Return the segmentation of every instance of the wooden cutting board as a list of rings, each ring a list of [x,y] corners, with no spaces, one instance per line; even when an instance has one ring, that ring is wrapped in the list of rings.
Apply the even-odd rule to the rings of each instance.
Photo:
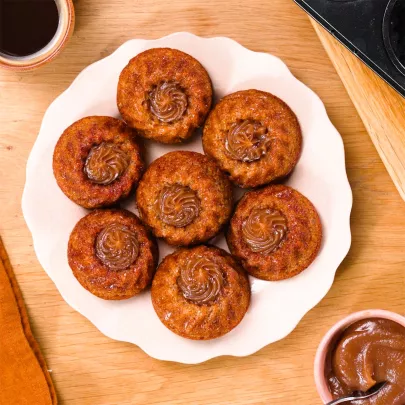
[[[405,199],[405,99],[394,90],[383,80],[362,62],[320,25],[311,19],[312,24],[350,96],[378,152],[397,188],[403,199]]]

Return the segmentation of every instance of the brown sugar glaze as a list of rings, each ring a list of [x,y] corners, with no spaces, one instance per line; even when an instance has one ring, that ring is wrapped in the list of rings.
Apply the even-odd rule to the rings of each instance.
[[[153,89],[149,94],[149,107],[152,114],[160,121],[166,123],[173,122],[181,118],[187,109],[188,103],[187,96],[177,83],[173,82],[162,82]]]
[[[202,256],[192,256],[187,261],[184,267],[182,267],[177,283],[184,297],[190,301],[198,305],[207,304],[216,300],[224,284],[224,277],[220,267],[218,264],[211,260]]]
[[[139,244],[134,232],[133,232],[124,225],[117,223],[112,223],[106,227],[98,234],[95,245],[95,249],[96,255],[100,260],[104,264],[112,270],[123,270],[127,268],[135,262],[139,254]]]
[[[253,252],[258,253],[268,254],[277,249],[286,236],[287,230],[287,223],[286,219],[278,210],[274,210],[267,208],[255,208],[243,224],[242,229],[242,234],[245,241]]]
[[[130,159],[128,155],[118,147],[112,143],[108,142],[104,142],[99,145],[93,147],[90,152],[86,160],[84,170],[86,175],[91,182],[102,185],[106,185],[110,184],[124,174],[129,165]]]
[[[267,128],[259,122],[254,120],[243,120],[235,123],[231,126],[225,139],[225,149],[227,154],[230,158],[244,162],[252,162],[261,159],[268,151],[270,144],[270,139]]]
[[[377,319],[367,319],[357,322],[344,331],[329,355],[326,367],[326,375],[331,393],[335,399],[348,395],[356,391],[366,391],[376,384],[384,381],[388,382],[376,395],[366,400],[352,401],[354,405],[405,405],[405,328],[394,321],[375,318]]]
[[[163,188],[155,204],[160,218],[165,224],[177,227],[184,227],[190,224],[198,217],[201,207],[200,208],[201,203],[196,193],[188,187],[177,184],[174,184]]]

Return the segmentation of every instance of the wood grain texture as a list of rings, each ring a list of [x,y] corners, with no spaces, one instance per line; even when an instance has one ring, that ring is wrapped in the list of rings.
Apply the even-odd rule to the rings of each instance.
[[[61,404],[76,405],[188,404],[199,405],[244,405],[248,404],[311,405],[320,403],[313,381],[313,360],[318,343],[326,331],[343,316],[357,310],[379,308],[405,313],[405,231],[405,214],[404,205],[380,159],[354,107],[305,14],[290,0],[204,0],[135,0],[77,0],[76,4],[77,20],[76,31],[64,52],[51,65],[30,73],[0,72],[0,231],[11,259],[30,314],[33,328],[51,370]],[[268,52],[279,56],[288,64],[295,76],[314,90],[323,100],[332,121],[340,132],[345,143],[348,175],[354,194],[352,221],[353,241],[351,251],[338,271],[334,285],[324,300],[306,316],[290,336],[246,358],[223,357],[195,366],[161,362],[150,358],[134,345],[113,341],[104,336],[88,321],[66,304],[36,259],[30,234],[22,217],[20,203],[25,177],[26,160],[37,135],[43,114],[51,101],[64,90],[85,66],[109,54],[125,41],[132,38],[157,38],[175,31],[185,30],[204,36],[229,36],[252,50]]]
[[[405,99],[376,74],[374,73],[354,55],[315,21],[311,20],[312,24],[328,54],[353,102],[379,154],[403,199],[405,199]]]

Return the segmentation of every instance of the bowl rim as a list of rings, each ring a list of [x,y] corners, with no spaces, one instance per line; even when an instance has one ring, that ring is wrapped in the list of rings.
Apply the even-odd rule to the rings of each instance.
[[[364,310],[350,314],[339,321],[324,335],[319,345],[315,356],[314,367],[314,375],[316,387],[319,395],[324,403],[332,401],[333,399],[326,381],[325,374],[325,363],[330,344],[336,335],[342,332],[355,322],[369,318],[381,318],[391,320],[405,327],[405,317],[397,313],[390,311],[379,309],[370,309],[368,310]]]

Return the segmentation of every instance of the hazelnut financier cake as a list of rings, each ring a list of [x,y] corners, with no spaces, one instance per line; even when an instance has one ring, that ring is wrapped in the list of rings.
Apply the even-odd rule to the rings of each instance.
[[[230,182],[210,158],[197,152],[181,151],[175,151],[163,155],[151,164],[140,181],[136,194],[136,201],[141,219],[150,227],[155,235],[172,245],[182,246],[200,243],[209,240],[217,234],[230,217],[232,209],[232,190]]]
[[[153,306],[162,323],[173,332],[183,337],[198,340],[206,340],[219,337],[229,332],[241,322],[249,306],[250,298],[250,287],[247,275],[238,262],[229,254],[223,250],[215,247],[200,246],[189,249],[182,248],[170,255],[166,256],[159,266],[153,281],[151,290]]]
[[[231,220],[227,235],[227,240],[231,253],[240,260],[246,271],[253,276],[265,280],[274,281],[290,278],[300,273],[310,265],[317,255],[321,246],[322,234],[321,222],[317,212],[312,203],[299,192],[290,187],[282,185],[271,185],[262,189],[247,192],[240,201]]]
[[[117,98],[118,108],[124,120],[132,127],[136,128],[143,137],[164,143],[179,143],[190,137],[196,128],[202,126],[211,106],[212,100],[212,88],[211,81],[204,67],[195,59],[189,55],[176,49],[164,48],[155,48],[143,52],[134,57],[123,70],[119,78]]]
[[[136,215],[122,209],[107,209],[103,210],[95,210],[81,219],[74,228],[70,236],[68,247],[68,261],[74,275],[83,287],[98,297],[108,300],[118,300],[130,298],[143,290],[150,285],[157,265],[158,254],[156,242]]]
[[[245,188],[251,188],[263,185],[288,175],[296,165],[300,155],[302,140],[301,130],[297,118],[293,112],[283,101],[269,93],[257,90],[246,90],[237,92],[224,97],[211,112],[205,124],[203,134],[203,147],[206,154],[212,157],[223,171],[228,174],[230,179],[239,186]]]
[[[76,121],[63,132],[56,145],[53,157],[53,170],[57,183],[66,196],[76,203],[86,208],[97,208],[112,205],[121,199],[126,197],[139,180],[144,170],[144,164],[140,146],[136,137],[136,132],[121,121],[112,117],[96,116],[91,116]]]

